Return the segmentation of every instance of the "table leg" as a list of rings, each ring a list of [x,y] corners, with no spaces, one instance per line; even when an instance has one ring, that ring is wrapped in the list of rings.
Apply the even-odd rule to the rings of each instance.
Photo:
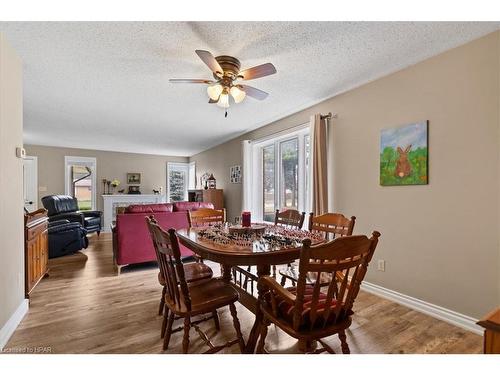
[[[221,264],[222,281],[223,280],[229,283],[231,280],[231,271],[232,267],[224,264]]]
[[[260,333],[260,325],[263,319],[263,315],[259,307],[261,294],[262,290],[258,286],[259,301],[258,299],[255,321],[250,333],[244,353],[247,354],[254,354],[256,346]],[[257,266],[257,274],[259,277],[264,276],[270,276],[270,266],[268,265]]]

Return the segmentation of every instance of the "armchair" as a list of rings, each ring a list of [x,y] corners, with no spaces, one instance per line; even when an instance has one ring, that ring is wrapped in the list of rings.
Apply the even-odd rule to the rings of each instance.
[[[48,227],[49,258],[53,258],[71,254],[88,246],[88,240],[86,236],[87,232],[79,222],[71,222],[68,220],[54,220],[49,222]]]
[[[49,222],[60,220],[67,220],[71,222],[75,222],[80,223],[87,233],[97,232],[99,236],[102,225],[102,211],[78,211],[78,202],[76,198],[66,195],[50,195],[42,198],[42,204],[48,211]]]

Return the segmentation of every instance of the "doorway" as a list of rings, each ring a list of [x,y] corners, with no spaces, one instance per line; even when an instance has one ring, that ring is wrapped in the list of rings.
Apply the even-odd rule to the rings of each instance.
[[[36,211],[38,207],[38,160],[36,156],[26,156],[23,160],[23,190],[24,206],[27,211],[30,212]]]

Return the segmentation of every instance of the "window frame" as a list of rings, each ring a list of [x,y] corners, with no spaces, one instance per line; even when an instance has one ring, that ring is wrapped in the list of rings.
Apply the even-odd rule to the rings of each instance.
[[[306,149],[305,151],[306,139],[310,133],[308,123],[294,128],[295,129],[284,132],[256,141],[252,142],[251,152],[252,168],[252,177],[251,179],[254,183],[250,186],[251,196],[251,211],[256,221],[264,221],[264,161],[263,156],[264,148],[274,144],[274,207],[281,210],[283,206],[280,193],[281,189],[281,147],[284,142],[295,139],[298,139],[298,183],[297,187],[298,191],[298,210],[306,212],[310,211],[310,188],[309,180],[306,176],[309,172],[306,168]],[[309,161],[308,168],[312,164]]]
[[[73,165],[89,166],[92,170],[91,179],[92,187],[91,206],[91,210],[97,210],[97,202],[96,198],[97,188],[97,159],[94,157],[67,156],[65,156],[64,160],[65,164],[65,194],[72,196],[72,190],[71,183],[69,179],[71,175],[70,167]]]
[[[167,162],[166,185],[166,202],[172,203],[170,196],[170,187],[169,176],[171,168],[179,168],[185,169],[186,174],[185,185],[185,190],[184,201],[188,201],[188,190],[190,190],[190,173],[193,167],[192,163],[186,162]]]

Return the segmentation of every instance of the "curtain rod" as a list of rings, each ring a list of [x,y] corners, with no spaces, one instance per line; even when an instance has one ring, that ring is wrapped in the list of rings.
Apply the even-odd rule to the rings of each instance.
[[[328,112],[330,113],[323,115],[324,114],[319,115],[321,116],[321,119],[328,119],[337,118],[337,114],[332,114],[332,112]]]

